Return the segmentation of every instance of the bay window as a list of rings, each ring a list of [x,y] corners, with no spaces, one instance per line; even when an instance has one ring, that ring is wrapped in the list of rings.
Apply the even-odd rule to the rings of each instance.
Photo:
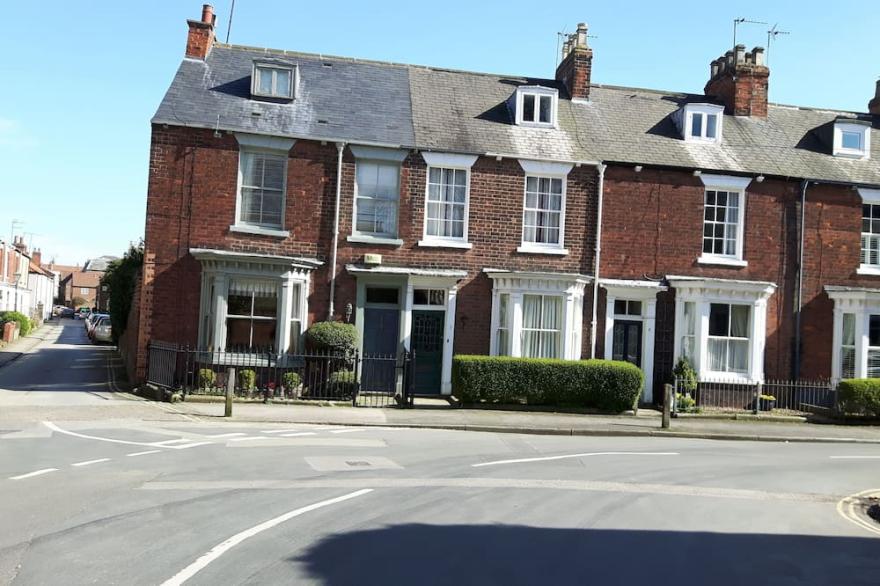
[[[855,377],[856,354],[855,325],[856,319],[856,315],[852,313],[847,313],[842,315],[842,332],[840,354],[840,378],[845,378],[847,379]]]
[[[685,302],[683,305],[683,330],[681,340],[681,355],[689,360],[693,364],[695,356],[696,327],[695,308],[696,304],[693,302]]]
[[[232,279],[229,284],[227,300],[226,331],[225,350],[230,351],[270,351],[276,347],[277,320],[278,314],[278,284],[267,281],[255,281]]]
[[[498,324],[496,330],[496,336],[495,355],[504,356],[510,355],[510,328],[509,305],[510,293],[501,293],[498,297]]]
[[[561,358],[562,314],[562,305],[561,298],[557,296],[539,295],[523,295],[522,325],[522,356],[534,358]]]

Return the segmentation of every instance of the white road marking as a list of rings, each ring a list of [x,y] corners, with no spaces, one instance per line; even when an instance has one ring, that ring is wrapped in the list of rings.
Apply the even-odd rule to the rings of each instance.
[[[283,429],[279,430],[276,430],[262,431],[262,433],[267,434],[277,434],[293,432],[297,432],[299,430],[295,429]]]
[[[99,463],[110,461],[110,458],[102,458],[99,459],[84,461],[72,464],[72,466],[77,467],[86,466]]]
[[[330,499],[299,508],[264,522],[249,529],[240,532],[219,544],[170,579],[164,582],[161,586],[178,586],[184,584],[185,582],[229,550],[245,540],[302,514],[358,497],[370,492],[374,489],[363,489],[338,497]]]
[[[283,434],[279,437],[292,437],[313,436],[317,434],[314,432],[296,432],[298,433],[293,433]]]
[[[472,467],[482,467],[505,464],[526,463],[579,458],[597,456],[676,456],[680,454],[676,452],[596,452],[594,453],[584,453],[554,456],[504,460],[495,461],[473,464]]]
[[[122,440],[111,438],[107,438],[79,433],[62,429],[53,423],[48,421],[44,421],[43,424],[53,431],[75,437],[122,444],[152,447],[160,445],[156,443],[141,442]]]
[[[181,438],[179,439],[167,440],[159,442],[155,442],[155,445],[160,446],[169,446],[170,444],[183,443],[191,442],[192,440]]]
[[[233,438],[228,441],[233,442],[237,442],[248,441],[261,440],[272,439],[270,438],[263,437],[257,436],[251,436],[247,437],[241,437]]]
[[[852,460],[867,459],[880,459],[880,455],[843,455],[841,456],[830,456],[830,459]]]
[[[364,431],[366,430],[363,428],[348,428],[346,429],[342,429],[330,430],[329,434],[330,433],[335,434],[339,434]]]
[[[32,477],[37,476],[56,471],[59,470],[56,468],[48,468],[39,470],[29,473],[17,476],[10,477],[9,480],[19,480]]]
[[[127,454],[127,457],[134,457],[151,454],[158,453],[159,453],[163,450],[148,450],[146,451],[138,452]]]
[[[213,438],[216,439],[234,437],[247,435],[246,433],[240,432],[236,432],[234,433],[228,433],[213,435],[206,435],[205,437]]]
[[[855,510],[855,505],[862,498],[880,496],[880,489],[870,489],[844,498],[839,501],[836,508],[839,515],[849,521],[863,529],[875,534],[880,535],[880,527],[870,524],[861,517]]]
[[[212,442],[197,442],[183,445],[166,446],[174,449],[179,450],[192,448],[201,446],[206,445],[212,445]]]

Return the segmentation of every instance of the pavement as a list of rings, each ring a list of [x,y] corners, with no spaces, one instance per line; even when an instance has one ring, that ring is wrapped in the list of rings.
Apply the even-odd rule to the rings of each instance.
[[[607,417],[433,409],[400,410],[236,404],[233,421],[217,417],[221,405],[188,403],[171,405],[132,399],[116,390],[113,348],[88,345],[79,322],[63,322],[28,354],[0,369],[0,584],[29,585],[369,584],[703,584],[875,585],[880,571],[880,526],[863,512],[871,498],[880,497],[880,444],[731,441],[663,436],[627,437],[510,433],[528,415],[537,424],[573,429],[576,421],[602,421],[604,426],[659,425],[655,417]],[[415,427],[457,421],[477,426],[486,416],[510,425],[504,433]],[[290,413],[319,423],[272,421]],[[800,429],[800,424],[762,424]],[[326,424],[331,417],[345,424]]]
[[[51,326],[42,325],[34,331],[30,332],[28,336],[22,337],[11,343],[0,347],[0,368],[19,358],[23,355],[31,351],[44,340],[56,333],[55,328],[51,327],[57,325],[57,322],[50,321]]]

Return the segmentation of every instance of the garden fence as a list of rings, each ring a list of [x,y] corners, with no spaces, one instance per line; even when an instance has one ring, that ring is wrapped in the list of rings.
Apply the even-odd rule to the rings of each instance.
[[[779,414],[792,414],[813,413],[828,410],[835,410],[837,406],[837,392],[830,380],[768,380],[756,383],[725,380],[702,379],[689,385],[685,379],[676,378],[674,382],[675,386],[673,412],[704,411],[740,412],[749,411],[753,413],[765,412],[775,412]]]

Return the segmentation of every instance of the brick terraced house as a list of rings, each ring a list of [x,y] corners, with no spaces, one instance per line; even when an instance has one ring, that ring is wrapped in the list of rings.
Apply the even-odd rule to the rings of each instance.
[[[585,24],[567,39],[554,79],[532,79],[229,45],[215,41],[213,9],[206,4],[200,21],[190,21],[185,57],[153,120],[143,280],[139,322],[138,375],[144,376],[148,341],[157,340],[219,348],[271,348],[276,353],[295,352],[309,323],[327,319],[353,319],[365,353],[413,349],[433,367],[417,370],[416,391],[425,394],[450,394],[452,355],[465,353],[578,359],[591,356],[630,360],[646,371],[645,402],[653,401],[679,355],[689,356],[702,376],[746,382],[777,378],[880,375],[880,95],[870,102],[871,115],[768,104],[769,71],[759,47],[748,53],[741,45],[712,62],[704,95],[594,85]]]

